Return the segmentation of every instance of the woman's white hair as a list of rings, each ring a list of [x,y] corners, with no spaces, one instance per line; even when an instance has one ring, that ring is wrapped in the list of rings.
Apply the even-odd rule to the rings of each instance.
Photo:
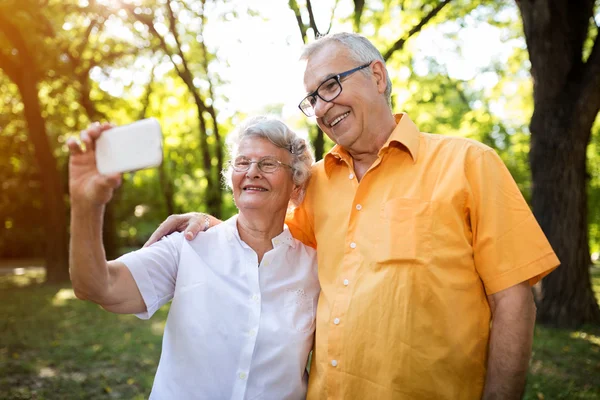
[[[258,116],[249,118],[242,122],[237,129],[227,136],[226,145],[229,159],[232,160],[237,156],[239,145],[243,139],[251,137],[257,137],[267,139],[277,147],[285,149],[290,152],[292,159],[291,163],[292,171],[292,177],[294,184],[300,188],[298,196],[291,199],[292,203],[296,205],[300,204],[304,196],[305,189],[311,174],[311,167],[314,162],[314,157],[313,150],[307,142],[290,129],[287,125],[277,118],[266,116]],[[223,181],[228,188],[232,190],[232,177],[233,167],[229,164],[222,172]]]
[[[387,80],[386,88],[384,95],[391,108],[391,101],[392,83],[383,57],[377,49],[367,38],[355,33],[342,32],[339,33],[324,35],[316,39],[315,41],[305,45],[301,53],[300,60],[309,60],[312,55],[327,45],[332,43],[340,45],[347,49],[351,59],[362,65],[375,60],[380,60],[383,64],[386,72]],[[370,74],[370,69],[362,69],[361,73]]]

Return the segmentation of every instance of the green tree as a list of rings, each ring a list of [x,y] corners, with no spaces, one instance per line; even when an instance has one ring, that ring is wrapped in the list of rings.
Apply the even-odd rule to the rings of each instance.
[[[200,148],[204,170],[203,178],[206,182],[205,199],[208,213],[220,217],[222,205],[222,194],[219,174],[223,167],[223,148],[215,109],[213,103],[214,98],[212,78],[209,74],[208,68],[209,60],[215,57],[210,54],[204,42],[203,31],[207,21],[205,13],[206,1],[202,0],[199,7],[194,7],[184,1],[169,0],[164,3],[164,7],[148,3],[143,8],[127,3],[123,4],[130,17],[146,26],[150,36],[156,44],[156,48],[163,52],[169,59],[178,75],[187,87],[196,107],[200,136]],[[168,28],[166,33],[161,33],[159,26]],[[206,89],[202,89],[199,81],[206,83]],[[183,19],[191,21],[188,25],[182,24]],[[213,155],[216,162],[213,166]],[[210,145],[211,140],[215,145]]]
[[[23,111],[30,139],[33,144],[36,164],[40,179],[43,196],[44,217],[41,221],[45,228],[45,256],[48,281],[54,282],[68,280],[68,269],[67,205],[64,195],[64,180],[59,170],[53,146],[49,139],[39,97],[39,88],[48,66],[55,58],[38,47],[38,44],[50,39],[48,34],[51,29],[48,21],[41,12],[39,2],[23,1],[18,9],[12,9],[3,4],[0,8],[0,67],[17,87],[24,107]]]
[[[574,3],[565,0],[541,1],[523,0],[517,2],[521,13],[531,66],[533,81],[534,109],[530,124],[531,138],[532,205],[535,215],[561,261],[561,266],[542,281],[542,294],[538,307],[538,321],[564,327],[575,327],[585,323],[600,323],[600,310],[591,287],[589,273],[590,257],[588,237],[587,153],[592,127],[600,109],[600,36],[593,18],[595,2],[591,0],[580,0]]]

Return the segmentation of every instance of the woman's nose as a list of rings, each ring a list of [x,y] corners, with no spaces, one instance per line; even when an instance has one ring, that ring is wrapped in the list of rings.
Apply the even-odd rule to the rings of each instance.
[[[259,167],[257,162],[254,162],[250,164],[249,168],[246,173],[247,176],[252,178],[253,177],[260,177],[262,172]]]

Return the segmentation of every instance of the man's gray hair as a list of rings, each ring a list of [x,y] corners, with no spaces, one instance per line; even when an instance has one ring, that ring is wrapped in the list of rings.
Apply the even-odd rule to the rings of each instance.
[[[391,108],[391,99],[392,83],[383,57],[376,47],[366,38],[356,33],[341,32],[339,33],[324,35],[316,39],[315,41],[305,45],[301,53],[300,60],[309,60],[312,55],[327,45],[333,43],[341,45],[348,50],[351,59],[362,65],[375,60],[380,60],[383,64],[386,72],[387,82],[386,88],[384,95]],[[370,70],[364,69],[359,72],[369,74]]]
[[[242,122],[237,129],[227,136],[226,144],[228,156],[231,161],[237,156],[239,145],[244,138],[257,137],[267,139],[277,147],[285,149],[291,153],[292,159],[292,176],[294,184],[301,188],[298,198],[291,200],[297,205],[302,201],[305,189],[311,174],[311,167],[315,160],[312,148],[304,139],[300,137],[279,119],[267,116],[259,116],[249,118]],[[222,172],[223,181],[228,188],[232,190],[232,178],[233,168],[229,164]]]

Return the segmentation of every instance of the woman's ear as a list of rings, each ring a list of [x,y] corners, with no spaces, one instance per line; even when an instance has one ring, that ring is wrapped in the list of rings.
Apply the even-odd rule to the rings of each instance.
[[[290,199],[293,203],[297,203],[297,202],[300,198],[302,191],[302,186],[298,185],[294,185],[294,187],[292,191]]]

